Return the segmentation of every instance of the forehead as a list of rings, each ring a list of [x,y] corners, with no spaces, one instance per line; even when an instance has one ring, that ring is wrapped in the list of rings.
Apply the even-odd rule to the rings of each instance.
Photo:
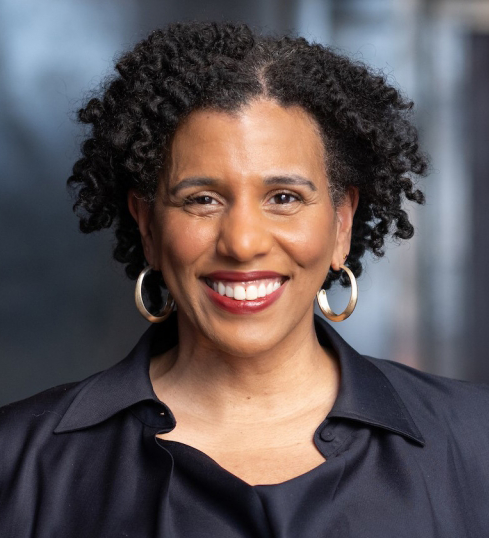
[[[208,109],[203,109],[192,112],[177,130],[172,143],[170,154],[170,184],[188,175],[209,175],[221,177],[235,177],[262,176],[277,173],[293,173],[319,178],[325,176],[325,160],[323,143],[318,126],[312,117],[300,106],[284,107],[274,101],[262,99],[253,101],[234,112],[230,112]]]

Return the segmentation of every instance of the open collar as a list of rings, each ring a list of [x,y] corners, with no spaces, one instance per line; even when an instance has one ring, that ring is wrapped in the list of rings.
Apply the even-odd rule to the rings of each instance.
[[[161,325],[152,325],[144,334],[126,358],[113,366],[86,380],[54,431],[58,433],[80,430],[101,423],[121,411],[143,401],[153,402],[166,408],[165,404],[159,400],[154,392],[149,375],[150,357],[168,351],[178,343],[178,335],[176,313]],[[334,349],[340,361],[341,378],[338,396],[327,418],[341,417],[357,421],[394,432],[424,445],[424,440],[406,407],[387,377],[372,361],[356,352],[323,318],[315,315],[314,322],[319,342],[324,347]]]
[[[397,433],[424,445],[425,441],[406,406],[386,375],[368,358],[360,354],[354,349],[322,318],[315,316],[315,326],[320,344],[324,347],[331,347],[339,357],[341,372],[340,386],[337,398],[327,418],[338,417],[347,418]]]

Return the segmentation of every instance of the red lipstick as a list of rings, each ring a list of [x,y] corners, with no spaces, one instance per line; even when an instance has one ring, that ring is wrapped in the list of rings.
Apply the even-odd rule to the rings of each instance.
[[[224,310],[233,314],[252,314],[264,310],[278,300],[284,291],[287,284],[287,279],[282,283],[280,287],[268,295],[252,300],[238,300],[222,295],[206,284],[203,278],[202,283],[209,298],[213,304]],[[207,278],[224,281],[223,280],[238,282],[243,282],[268,278],[275,278],[284,276],[277,273],[267,272],[254,272],[246,273],[234,272],[230,273],[224,272],[217,272],[207,276]],[[228,276],[233,276],[232,281]],[[227,278],[223,278],[226,273]],[[215,275],[219,275],[218,279]]]
[[[242,282],[251,281],[269,278],[283,278],[285,275],[272,271],[253,271],[249,272],[231,271],[216,271],[204,276],[215,281],[223,281]]]

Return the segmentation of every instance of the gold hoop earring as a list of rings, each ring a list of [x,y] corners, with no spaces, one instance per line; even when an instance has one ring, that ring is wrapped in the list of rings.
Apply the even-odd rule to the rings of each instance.
[[[355,277],[350,269],[344,265],[340,265],[340,268],[346,271],[350,280],[351,292],[349,303],[343,312],[339,314],[335,314],[331,309],[328,302],[326,292],[324,289],[320,289],[317,293],[317,301],[320,309],[325,316],[330,320],[336,322],[343,321],[349,317],[355,308],[358,297],[358,289]]]
[[[153,268],[148,266],[142,270],[138,277],[135,290],[135,301],[138,310],[144,318],[153,323],[158,323],[162,322],[168,318],[173,310],[175,303],[169,292],[162,311],[156,316],[152,315],[146,308],[144,305],[142,295],[142,286],[145,275]]]

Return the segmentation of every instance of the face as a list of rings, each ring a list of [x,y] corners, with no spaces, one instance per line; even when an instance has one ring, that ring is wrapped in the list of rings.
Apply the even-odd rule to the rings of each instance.
[[[139,226],[146,258],[149,264],[162,272],[165,281],[178,306],[179,326],[207,344],[236,355],[252,355],[272,349],[301,330],[311,331],[314,297],[324,281],[330,266],[338,270],[349,250],[352,220],[358,200],[357,190],[350,189],[341,205],[334,209],[329,195],[323,144],[315,122],[303,108],[296,106],[285,108],[273,101],[261,99],[252,102],[235,113],[206,110],[194,111],[177,130],[172,144],[168,168],[160,179],[154,203],[149,205],[133,192],[129,193],[129,207]]]

